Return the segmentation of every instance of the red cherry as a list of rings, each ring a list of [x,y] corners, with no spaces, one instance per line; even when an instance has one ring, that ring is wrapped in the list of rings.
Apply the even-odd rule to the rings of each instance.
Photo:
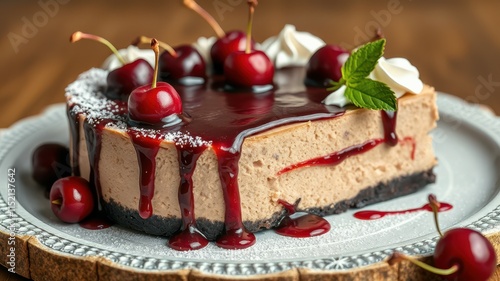
[[[337,82],[342,78],[341,68],[349,56],[349,52],[341,47],[332,45],[325,45],[314,53],[311,57],[307,65],[306,84],[314,86],[328,86],[331,81]]]
[[[235,87],[244,88],[251,88],[255,86],[271,85],[273,83],[274,71],[274,67],[271,61],[264,52],[254,50],[247,53],[244,51],[239,51],[231,53],[227,58],[224,64],[224,70],[226,81],[229,84]]]
[[[33,170],[32,174],[33,178],[37,183],[46,187],[50,188],[57,179],[72,175],[71,174],[71,170],[69,162],[69,150],[64,146],[54,143],[46,143],[48,144],[43,144],[36,148],[32,156],[32,162]]]
[[[214,30],[217,35],[218,39],[213,45],[210,51],[210,54],[212,61],[215,74],[222,74],[224,69],[224,63],[229,54],[236,51],[242,51],[249,48],[254,49],[255,45],[254,41],[252,39],[247,45],[247,34],[241,31],[232,31],[225,33],[215,19],[205,10],[193,0],[184,0],[183,2],[185,6],[194,11],[207,21],[207,22]],[[248,1],[250,6],[255,6],[257,1]]]
[[[443,235],[436,246],[434,257],[434,263],[437,268],[446,269],[454,265],[458,265],[459,269],[456,273],[443,277],[448,280],[473,280],[477,281],[486,280],[491,277],[496,268],[496,256],[495,251],[488,239],[478,232],[474,230],[466,228],[456,228],[448,231]]]
[[[246,38],[244,51],[234,51],[228,55],[224,63],[224,71],[227,84],[237,88],[253,88],[255,91],[255,86],[270,86],[272,89],[272,85],[274,73],[274,67],[271,61],[264,52],[252,49],[251,40],[252,25],[254,12],[258,2],[257,0],[249,0],[247,2],[249,9]],[[262,88],[256,91],[268,91],[268,87]]]
[[[182,113],[182,102],[180,97],[176,90],[169,84],[164,82],[157,82],[157,78],[159,66],[159,43],[155,38],[151,38],[151,47],[155,54],[155,66],[152,84],[139,87],[132,91],[128,100],[128,108],[129,118],[132,122],[136,122],[151,125],[161,125],[163,126],[176,124],[182,120],[177,116]]]
[[[206,76],[206,66],[203,58],[195,48],[189,45],[184,45],[174,48],[175,54],[173,56],[170,52],[166,51],[159,57],[159,70],[161,78],[168,81],[172,81],[187,85],[200,84],[204,83]]]
[[[153,78],[153,69],[147,61],[143,59],[139,59],[133,62],[128,63],[110,72],[107,77],[107,89],[105,93],[105,96],[111,99],[127,100],[130,93],[136,88],[151,83]]]
[[[428,271],[440,275],[447,280],[462,281],[470,280],[479,281],[486,281],[492,276],[496,269],[496,254],[494,249],[488,239],[484,237],[481,233],[471,229],[465,228],[458,228],[449,230],[443,235],[440,229],[438,221],[438,211],[441,205],[434,194],[430,194],[428,197],[429,204],[432,209],[434,216],[434,221],[438,232],[441,236],[436,246],[434,254],[434,266],[431,266],[411,257],[406,256],[398,252],[394,252],[388,260],[390,265],[406,260]]]
[[[114,46],[107,40],[102,37],[77,31],[70,36],[70,42],[73,43],[83,39],[87,39],[99,42],[107,46],[114,54],[118,60],[122,63],[122,67],[116,69],[108,73],[107,80],[107,89],[104,94],[104,95],[110,99],[117,99],[126,101],[131,91],[140,86],[151,83],[153,76],[153,69],[149,63],[143,59],[139,59],[133,62],[127,63]]]
[[[95,205],[93,195],[91,191],[89,182],[81,177],[72,176],[57,180],[53,185],[50,192],[51,208],[53,212],[61,221],[69,223],[75,223],[79,222],[88,216],[92,212]]]
[[[214,70],[216,74],[220,74],[225,73],[224,70],[225,66],[224,66],[226,58],[232,53],[238,51],[244,51],[246,47],[247,37],[245,33],[241,31],[231,31],[226,33],[226,35],[218,39],[213,45],[210,52]],[[255,44],[253,40],[250,42],[252,51],[255,48]]]
[[[130,94],[128,102],[128,110],[130,119],[140,123],[144,123],[152,125],[171,122],[170,117],[174,117],[181,113],[182,113],[182,102],[180,97],[176,90],[169,84],[164,82],[158,82],[155,88],[152,88],[151,85],[146,85],[136,89]]]

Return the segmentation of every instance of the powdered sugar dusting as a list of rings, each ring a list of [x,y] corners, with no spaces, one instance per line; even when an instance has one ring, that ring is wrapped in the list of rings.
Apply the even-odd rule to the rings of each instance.
[[[138,137],[145,137],[157,139],[164,141],[173,142],[178,146],[182,148],[187,145],[191,147],[195,147],[208,146],[212,144],[212,142],[203,140],[200,136],[193,136],[188,132],[174,131],[170,131],[166,132],[163,130],[159,130],[151,129],[136,127],[130,127],[129,133],[134,134]]]
[[[70,110],[71,115],[83,115],[88,123],[93,126],[97,125],[104,120],[111,121],[106,123],[106,128],[122,131],[125,131],[145,137],[154,138],[164,141],[173,142],[178,146],[182,147],[188,145],[192,147],[210,146],[213,142],[202,139],[200,136],[193,136],[188,132],[153,129],[131,126],[127,122],[127,106],[126,102],[110,100],[103,94],[106,89],[106,79],[108,72],[107,70],[93,68],[80,75],[76,81],[69,85],[66,89],[66,96]]]
[[[102,92],[106,89],[106,77],[108,72],[101,69],[94,68],[80,75],[78,79],[66,88],[66,96],[72,114],[83,114],[86,118],[88,123],[92,125],[96,124],[105,119],[109,119],[123,122],[123,117],[120,116],[123,111],[123,106],[114,101],[107,99]]]

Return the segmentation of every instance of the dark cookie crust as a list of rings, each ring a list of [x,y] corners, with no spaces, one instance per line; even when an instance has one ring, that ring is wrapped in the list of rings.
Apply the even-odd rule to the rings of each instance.
[[[341,201],[331,205],[323,207],[306,209],[305,211],[322,216],[341,213],[351,208],[361,208],[368,205],[406,195],[413,193],[423,188],[428,184],[435,182],[436,177],[431,168],[430,170],[398,178],[386,183],[380,183],[376,186],[364,189],[358,193],[358,195],[351,199]],[[145,232],[149,234],[164,236],[170,236],[180,229],[181,225],[181,219],[170,217],[168,218],[155,215],[147,219],[142,219],[136,210],[125,208],[116,202],[112,200],[108,202],[103,202],[103,207],[109,218],[121,225],[129,228]],[[200,217],[196,222],[199,230],[210,240],[215,240],[218,235],[223,232],[224,224],[222,221],[213,221]],[[258,221],[247,221],[243,222],[245,226],[249,231],[253,232],[274,227],[278,224],[284,213],[274,213],[270,219]]]

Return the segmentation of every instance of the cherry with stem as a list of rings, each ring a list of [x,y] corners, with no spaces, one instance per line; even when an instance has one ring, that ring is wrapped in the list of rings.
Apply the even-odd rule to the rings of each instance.
[[[216,74],[222,74],[224,70],[224,63],[229,54],[235,51],[244,51],[249,43],[252,49],[255,44],[251,38],[247,36],[244,32],[236,30],[234,31],[224,32],[224,31],[213,17],[193,0],[184,0],[184,5],[198,14],[211,26],[217,35],[218,39],[213,45],[210,51],[210,55],[212,60],[214,70]]]
[[[222,38],[227,35],[215,19],[204,9],[195,2],[197,1],[191,0],[184,0],[183,2],[185,6],[194,11],[202,17],[213,29],[217,35],[218,38]]]
[[[101,43],[108,47],[113,53],[121,63],[123,65],[127,64],[126,63],[125,59],[121,55],[113,44],[112,44],[107,40],[102,37],[96,35],[80,32],[82,31],[75,31],[70,37],[70,42],[73,43],[81,40],[82,39],[86,39],[96,41]]]
[[[168,44],[158,40],[159,47],[165,50],[159,57],[159,73],[161,80],[173,83],[189,86],[203,84],[206,79],[206,65],[204,60],[200,53],[192,45],[181,45],[174,48]],[[140,44],[150,43],[152,38],[144,36],[140,36],[131,44],[136,46]]]
[[[151,47],[155,53],[155,62],[154,73],[151,85],[147,85],[141,86],[132,91],[128,99],[128,112],[131,123],[137,123],[154,126],[160,125],[162,127],[171,126],[177,124],[182,121],[179,116],[182,112],[182,102],[180,97],[176,90],[169,84],[164,82],[157,82],[158,71],[159,67],[159,44],[157,40],[153,38],[151,40]]]
[[[127,100],[131,91],[140,86],[150,83],[153,75],[153,70],[150,64],[145,59],[138,59],[132,62],[127,62],[114,46],[107,40],[99,36],[78,31],[71,35],[70,42],[73,43],[83,39],[93,40],[101,43],[107,46],[122,64],[122,66],[109,72],[107,78],[107,90],[103,93],[108,99]]]
[[[236,51],[230,54],[226,59],[224,63],[224,71],[227,84],[232,88],[238,88],[251,89],[257,92],[262,92],[267,91],[273,88],[274,68],[273,64],[264,52],[259,50],[253,50],[249,40],[247,40],[245,51]],[[254,11],[259,1],[255,0],[248,0],[249,9],[247,31],[247,38],[251,38]]]
[[[496,268],[496,254],[494,249],[488,239],[483,236],[480,232],[467,228],[457,228],[449,230],[443,234],[440,229],[437,217],[440,203],[432,193],[428,198],[429,203],[433,211],[435,224],[440,237],[434,253],[434,266],[429,265],[422,262],[415,258],[407,256],[398,252],[394,252],[387,262],[391,265],[395,264],[404,260],[408,261],[430,272],[440,275],[449,280],[466,281],[464,280],[486,281],[492,276]]]

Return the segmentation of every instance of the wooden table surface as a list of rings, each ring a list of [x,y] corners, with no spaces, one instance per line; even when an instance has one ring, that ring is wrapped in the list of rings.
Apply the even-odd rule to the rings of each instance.
[[[500,114],[500,33],[497,28],[500,24],[500,1],[493,0],[479,1],[439,1],[425,0],[345,1],[261,0],[257,9],[254,24],[254,37],[258,42],[278,33],[286,23],[295,24],[298,30],[309,31],[329,43],[352,47],[371,35],[375,27],[382,27],[387,39],[386,57],[402,56],[409,59],[420,71],[422,80],[440,91],[455,95],[472,102],[485,104]],[[192,42],[201,36],[211,36],[215,33],[196,15],[182,6],[180,1],[117,1],[42,0],[38,1],[0,1],[0,128],[10,126],[17,120],[41,112],[47,105],[64,102],[64,88],[83,71],[100,64],[110,53],[103,45],[88,41],[71,44],[67,40],[72,32],[79,30],[100,35],[111,41],[119,48],[125,47],[138,35],[154,36],[173,45]],[[213,14],[225,30],[244,29],[246,22],[246,5],[244,0],[199,0],[200,4]],[[7,274],[5,270],[0,270],[0,280],[24,280]],[[500,280],[498,270],[495,280]]]

